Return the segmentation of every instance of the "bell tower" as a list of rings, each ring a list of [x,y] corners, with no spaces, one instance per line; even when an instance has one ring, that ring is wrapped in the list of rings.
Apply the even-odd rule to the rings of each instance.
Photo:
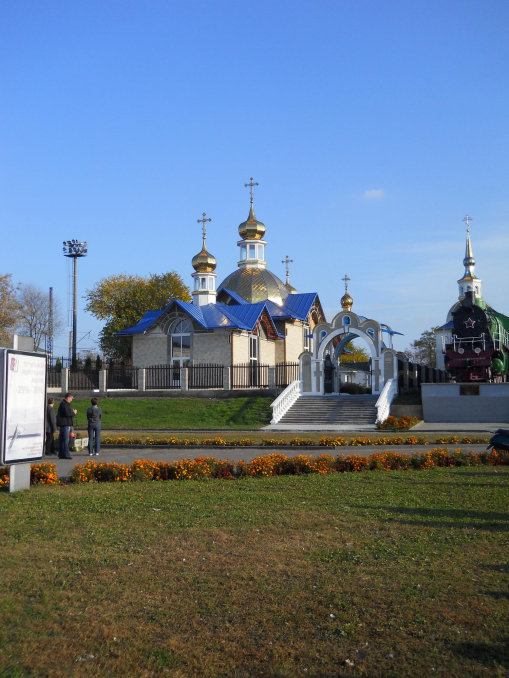
[[[202,246],[202,250],[192,258],[192,265],[195,271],[192,275],[194,282],[192,294],[193,300],[193,304],[199,306],[215,303],[216,299],[216,284],[215,280],[217,276],[214,271],[217,266],[217,261],[214,256],[207,251],[206,242],[206,222],[211,222],[211,218],[206,218],[206,213],[203,213],[202,218],[196,221],[202,224],[202,234],[203,239]]]

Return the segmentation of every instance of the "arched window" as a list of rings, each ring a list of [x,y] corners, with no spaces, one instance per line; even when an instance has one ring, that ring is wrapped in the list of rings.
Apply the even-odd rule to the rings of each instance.
[[[191,322],[186,319],[177,319],[170,328],[171,342],[171,364],[176,367],[184,367],[190,362],[191,342],[191,334],[193,330]]]
[[[327,336],[327,332],[326,330],[322,330],[320,333],[320,342]]]
[[[367,333],[374,341],[375,336],[375,332],[373,328],[369,328],[368,330],[367,328]]]
[[[351,323],[351,318],[348,316],[344,316],[342,321],[343,325],[350,325]]]

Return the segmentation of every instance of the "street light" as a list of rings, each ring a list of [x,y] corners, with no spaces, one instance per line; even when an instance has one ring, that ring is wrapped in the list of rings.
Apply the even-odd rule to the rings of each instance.
[[[63,250],[64,256],[73,259],[73,318],[72,341],[72,358],[71,363],[74,367],[76,363],[77,327],[77,259],[87,255],[87,247],[88,243],[77,240],[69,240],[67,241],[63,241]]]

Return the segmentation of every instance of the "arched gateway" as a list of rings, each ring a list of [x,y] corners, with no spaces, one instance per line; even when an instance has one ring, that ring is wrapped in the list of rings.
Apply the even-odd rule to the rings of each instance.
[[[352,313],[350,304],[350,310],[344,310],[337,314],[330,324],[325,322],[316,326],[313,331],[313,353],[303,353],[300,357],[300,377],[303,385],[302,393],[308,395],[323,395],[327,392],[339,393],[339,381],[337,376],[330,381],[330,366],[338,367],[342,351],[348,342],[358,338],[363,338],[369,348],[371,356],[370,373],[371,392],[374,396],[382,391],[387,380],[397,376],[397,354],[392,345],[393,330],[375,321]],[[344,309],[347,304],[342,304]],[[336,375],[340,371],[336,369]]]

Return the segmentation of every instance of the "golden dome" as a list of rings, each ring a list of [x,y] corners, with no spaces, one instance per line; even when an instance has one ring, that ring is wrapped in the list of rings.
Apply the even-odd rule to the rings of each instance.
[[[208,252],[204,242],[201,252],[193,257],[192,262],[192,266],[196,272],[202,273],[214,271],[217,265],[217,261],[213,255]]]
[[[285,287],[288,290],[289,294],[295,294],[299,293],[297,291],[293,286],[286,282]]]
[[[353,304],[353,300],[351,296],[349,295],[347,291],[346,291],[344,295],[341,299],[341,305],[344,311],[351,311],[352,306]]]
[[[217,288],[218,290],[222,288],[235,292],[245,299],[249,303],[254,303],[267,300],[268,299],[281,306],[289,294],[289,291],[281,280],[274,274],[267,269],[253,268],[240,268],[225,278]]]
[[[238,228],[239,235],[245,240],[261,240],[265,234],[266,229],[264,224],[256,219],[254,211],[253,204],[251,203],[248,219],[240,224]]]

